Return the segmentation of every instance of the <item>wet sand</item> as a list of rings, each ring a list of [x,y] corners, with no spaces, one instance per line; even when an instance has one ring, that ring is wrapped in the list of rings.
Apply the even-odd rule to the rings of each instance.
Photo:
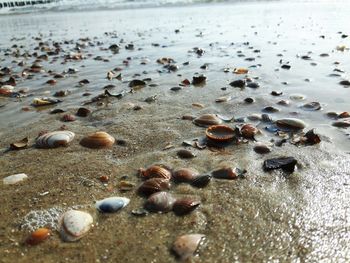
[[[0,48],[2,55],[15,43],[32,53],[39,42],[69,41],[61,44],[63,51],[53,59],[40,62],[45,72],[34,75],[33,79],[18,78],[16,90],[28,87],[27,98],[0,98],[0,119],[1,123],[0,146],[4,152],[12,142],[28,137],[32,147],[39,132],[57,130],[64,125],[77,136],[68,147],[44,150],[33,147],[24,150],[5,152],[0,159],[0,178],[17,173],[25,173],[30,177],[19,184],[11,186],[1,185],[0,238],[0,262],[177,262],[170,249],[176,237],[182,234],[199,233],[207,236],[193,262],[327,262],[331,261],[344,262],[350,260],[349,240],[349,129],[335,128],[326,113],[332,111],[340,112],[349,111],[349,90],[337,83],[347,77],[350,66],[347,51],[337,51],[336,46],[349,44],[349,38],[342,38],[340,32],[345,33],[349,4],[325,4],[251,3],[185,7],[79,13],[51,13],[34,16],[29,15],[1,17],[0,21],[4,27]],[[287,143],[280,147],[272,146],[272,152],[262,156],[253,151],[254,142],[231,145],[220,151],[190,149],[198,155],[190,160],[180,159],[176,154],[184,141],[204,136],[205,129],[194,125],[191,121],[181,119],[182,115],[220,114],[237,118],[259,113],[267,106],[277,107],[281,111],[269,114],[274,120],[285,117],[296,117],[307,122],[307,130],[315,127],[323,142],[313,146],[297,146]],[[214,180],[205,188],[197,189],[185,184],[173,185],[170,192],[177,196],[193,196],[201,199],[202,205],[191,214],[181,217],[168,213],[135,217],[130,211],[142,207],[145,199],[135,193],[141,181],[136,170],[156,163],[165,164],[175,169],[187,166],[205,174],[225,164],[246,169],[248,173],[245,179],[230,180]],[[63,210],[78,206],[94,215],[95,227],[77,243],[63,243],[55,231],[50,239],[35,247],[22,245],[30,230],[23,226],[23,218],[31,211],[59,207]],[[86,106],[93,111],[90,116],[68,123],[60,121],[62,114],[49,115],[50,109],[59,108],[74,114],[82,103],[102,93],[104,86],[114,83],[113,94],[129,89],[129,80],[151,78],[146,87],[126,95],[121,99],[110,97]],[[125,140],[126,145],[115,145],[112,149],[94,150],[82,147],[79,142],[86,134],[101,130],[106,131],[118,140]],[[264,172],[262,168],[264,159],[293,155],[298,161],[298,170],[288,176],[278,171]],[[118,213],[110,215],[98,214],[93,206],[95,201],[111,196],[124,196],[130,198],[130,204]],[[40,110],[30,106],[34,97],[51,96],[58,90],[70,90],[70,94],[62,99],[62,103]],[[259,89],[230,87],[229,82],[244,76],[232,74],[232,68],[249,68],[248,77],[258,77]],[[169,90],[187,78],[191,81],[196,72],[207,75],[207,83],[202,86],[188,86],[177,92]],[[23,60],[30,66],[35,59],[3,55],[0,67],[11,67],[16,74],[24,69],[16,64]],[[48,70],[59,73],[74,67],[80,71],[58,80],[54,87],[44,83],[53,77]],[[266,124],[245,119],[263,131],[256,139],[266,143],[280,138],[264,130]],[[64,55],[75,52],[76,43],[81,43],[81,51],[86,59],[62,63]],[[180,68],[175,72],[169,71],[155,61],[163,57],[172,57]],[[123,80],[106,80],[107,72],[120,66]],[[322,110],[306,111],[299,106],[312,101],[321,102]],[[117,184],[125,179],[136,185],[131,191],[121,192]],[[121,46],[119,54],[113,54],[107,47],[116,43]],[[222,96],[233,96],[229,102],[216,103],[215,99]],[[336,67],[345,71],[338,77],[329,77]],[[281,69],[280,59],[291,64],[291,70]],[[275,104],[281,99],[290,100],[290,105],[286,107]],[[289,98],[294,94],[303,94],[306,99],[299,101]],[[106,186],[98,178],[104,174],[111,178]],[[206,51],[201,57],[192,51],[195,46]],[[284,92],[279,98],[269,95],[273,90]],[[253,97],[256,101],[252,104],[243,103],[245,97]],[[158,96],[154,102],[148,103],[143,100],[154,95]],[[77,87],[78,81],[88,79],[91,83]],[[126,50],[125,45],[134,43],[134,50]],[[302,60],[299,55],[310,55],[311,60]],[[193,107],[192,103],[202,103],[204,108]],[[93,60],[99,55],[110,61]],[[143,109],[136,111],[132,108],[139,104]],[[208,62],[207,70],[199,67]],[[87,92],[92,93],[87,98],[81,95]],[[169,143],[175,147],[164,150]],[[230,68],[231,72],[225,73],[223,68]],[[29,107],[29,111],[22,111],[22,107]],[[300,14],[300,19],[295,19],[295,13]],[[26,39],[14,41],[13,37]],[[319,57],[326,52],[329,57]],[[240,124],[232,121],[231,126]],[[88,37],[89,41],[79,40]]]

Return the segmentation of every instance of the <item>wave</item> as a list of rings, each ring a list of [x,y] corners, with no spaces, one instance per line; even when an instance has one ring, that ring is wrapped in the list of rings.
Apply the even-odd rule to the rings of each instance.
[[[0,13],[3,14],[24,13],[29,12],[37,12],[45,10],[48,11],[65,11],[69,10],[74,11],[83,10],[106,9],[119,9],[140,8],[151,7],[168,6],[187,5],[207,3],[239,2],[245,2],[248,0],[177,0],[36,0],[28,1],[24,0],[2,1],[0,0]]]

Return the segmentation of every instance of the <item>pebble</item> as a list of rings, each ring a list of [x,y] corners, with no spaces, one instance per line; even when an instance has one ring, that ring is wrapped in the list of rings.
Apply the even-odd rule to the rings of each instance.
[[[22,173],[18,174],[16,174],[3,178],[3,184],[8,185],[10,185],[18,183],[28,178],[28,176],[26,174]]]

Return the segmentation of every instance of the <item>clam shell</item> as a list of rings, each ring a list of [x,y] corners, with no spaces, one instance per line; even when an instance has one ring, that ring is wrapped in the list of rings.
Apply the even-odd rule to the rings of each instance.
[[[208,185],[211,180],[212,176],[210,174],[206,174],[204,175],[200,175],[195,178],[194,179],[191,183],[191,185],[195,187],[202,188]]]
[[[75,135],[73,132],[65,130],[66,131],[57,131],[46,133],[40,136],[36,139],[36,146],[39,148],[53,148],[62,146],[66,146],[74,139]]]
[[[163,192],[158,192],[151,195],[147,200],[145,204],[145,208],[148,210],[152,212],[168,212],[172,210],[173,206],[173,205],[176,200],[171,194],[161,191]]]
[[[44,241],[50,237],[51,233],[50,229],[44,228],[39,228],[30,234],[27,238],[25,242],[29,245],[36,245]]]
[[[259,131],[256,127],[251,124],[246,124],[241,127],[241,133],[243,137],[248,138],[254,138],[254,137],[258,132]]]
[[[178,151],[177,154],[180,158],[186,159],[190,159],[196,157],[196,154],[191,151],[190,151],[186,149],[182,149]]]
[[[218,141],[228,141],[233,139],[235,135],[235,131],[230,127],[226,125],[214,125],[207,128],[206,132],[206,136],[210,139]]]
[[[94,149],[101,148],[108,148],[112,146],[115,142],[115,138],[105,132],[100,131],[88,135],[81,140],[80,143],[82,146],[90,148],[96,148]]]
[[[15,184],[24,180],[28,178],[28,176],[26,174],[22,173],[21,174],[17,174],[5,177],[4,179],[3,177],[3,184],[8,185]]]
[[[62,116],[61,120],[64,122],[71,122],[76,120],[75,116],[71,114],[66,114]]]
[[[60,222],[60,235],[63,241],[69,242],[73,242],[80,239],[85,235],[86,235],[93,225],[93,219],[91,215],[89,213],[81,211],[75,210],[69,210],[63,214],[61,219]]]
[[[230,179],[228,180],[236,179],[241,176],[247,172],[245,170],[241,170],[237,168],[229,167],[224,167],[213,171],[212,174],[213,177],[219,179]]]
[[[346,128],[350,127],[350,121],[346,121],[346,120],[344,121],[337,121],[332,123],[332,126],[340,128]]]
[[[195,178],[199,176],[199,174],[196,170],[187,168],[183,168],[176,170],[173,174],[173,179],[177,182],[192,182]]]
[[[95,206],[100,212],[105,213],[112,213],[116,212],[130,203],[130,199],[123,197],[110,197],[99,201],[97,201]]]
[[[203,115],[202,115],[193,120],[193,123],[199,126],[206,127],[208,127],[214,125],[218,125],[222,123],[222,121],[221,119],[216,116],[218,115],[212,114],[205,114]]]
[[[171,172],[167,169],[163,167],[157,165],[153,165],[146,169],[141,169],[139,170],[141,177],[146,178],[144,179],[155,178],[161,178],[169,180],[171,179]]]
[[[198,234],[190,234],[188,235],[184,235],[177,237],[172,247],[172,249],[181,260],[186,260],[195,254],[201,242],[205,236],[206,235]]]
[[[78,109],[76,115],[80,117],[84,117],[88,116],[91,112],[92,111],[87,108],[82,107]]]
[[[267,145],[261,143],[257,143],[254,147],[254,151],[259,154],[266,154],[272,151],[271,150]]]
[[[306,125],[302,120],[294,118],[283,118],[285,119],[280,119],[276,121],[276,125],[281,128],[293,129],[298,130],[303,129],[307,126]]]
[[[175,214],[181,216],[181,215],[185,215],[193,211],[194,210],[199,206],[201,202],[197,200],[193,200],[192,198],[181,198],[183,199],[176,200],[173,206],[173,210]]]
[[[142,183],[138,189],[138,192],[142,195],[148,196],[154,193],[170,189],[170,183],[168,179],[160,178],[151,178]]]

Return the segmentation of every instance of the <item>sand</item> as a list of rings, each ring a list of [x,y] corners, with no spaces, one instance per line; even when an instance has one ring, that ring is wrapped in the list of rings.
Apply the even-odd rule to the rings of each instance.
[[[177,235],[192,233],[204,234],[206,238],[193,262],[309,262],[350,261],[349,240],[349,144],[348,129],[335,128],[325,113],[349,111],[349,90],[337,83],[347,76],[329,77],[335,67],[349,72],[348,52],[336,51],[336,47],[348,43],[338,32],[346,33],[346,20],[350,5],[342,3],[333,4],[299,3],[268,3],[230,4],[132,10],[31,14],[0,17],[3,28],[0,48],[3,55],[14,43],[32,52],[39,42],[68,41],[56,61],[42,61],[43,68],[58,73],[74,67],[80,71],[57,81],[55,87],[44,83],[53,77],[48,73],[36,74],[33,79],[19,79],[16,89],[29,87],[27,94],[34,94],[21,99],[1,98],[1,120],[0,146],[3,150],[0,160],[0,178],[17,173],[25,173],[30,177],[19,184],[10,186],[1,185],[0,262],[177,262],[170,249]],[[194,125],[191,121],[181,119],[182,115],[220,114],[237,118],[259,113],[266,105],[280,108],[279,112],[270,114],[273,118],[296,117],[305,121],[308,129],[315,128],[323,140],[319,145],[298,147],[287,142],[282,147],[272,146],[272,153],[262,156],[253,151],[254,142],[231,145],[220,151],[189,149],[198,155],[190,160],[178,159],[177,150],[184,148],[181,142],[204,136],[205,129]],[[246,178],[235,180],[214,180],[205,188],[197,189],[185,184],[173,185],[170,192],[177,196],[193,196],[201,200],[201,206],[190,214],[182,217],[169,213],[136,217],[130,212],[143,206],[145,199],[136,194],[137,185],[142,182],[137,173],[138,168],[147,167],[155,163],[165,164],[175,169],[187,166],[205,174],[225,164],[248,170]],[[51,238],[34,248],[22,244],[30,231],[23,226],[23,219],[30,211],[49,209],[55,207],[65,210],[76,206],[94,215],[95,227],[84,237],[76,243],[63,243],[55,229]],[[68,124],[60,121],[61,115],[48,115],[52,108],[60,108],[74,114],[81,104],[103,92],[103,87],[111,83],[117,86],[111,92],[129,91],[128,82],[136,78],[151,78],[146,87],[126,95],[122,99],[108,98],[87,106],[93,111],[91,115]],[[68,147],[44,150],[32,147],[39,132],[43,130],[58,130],[63,124],[77,136]],[[110,149],[95,150],[82,147],[78,142],[87,134],[98,130],[106,131],[118,140],[124,140],[126,145],[116,145]],[[279,171],[263,172],[263,160],[280,156],[294,156],[298,161],[298,170],[288,176]],[[99,214],[93,207],[95,201],[111,196],[122,196],[130,198],[130,204],[118,213],[110,215]],[[243,77],[232,74],[234,67],[249,67],[249,77],[260,77],[256,81],[262,86],[257,89],[241,89],[230,87],[229,82]],[[70,90],[71,94],[56,106],[39,110],[30,106],[34,97],[49,96],[60,90]],[[74,51],[75,43],[84,43],[80,38],[90,37],[90,45],[81,49],[86,59],[61,64],[64,55]],[[191,80],[196,72],[207,75],[207,83],[201,87],[190,85],[177,92],[169,90],[186,78]],[[24,69],[15,65],[24,59],[29,67],[35,59],[2,55],[1,67],[11,66],[17,74]],[[30,138],[30,147],[26,150],[5,152],[9,144],[25,137]],[[155,61],[162,57],[172,57],[179,67],[177,72],[169,72]],[[263,131],[256,140],[268,143],[279,138],[264,130],[266,123],[252,122]],[[106,79],[107,72],[121,66],[123,81]],[[318,111],[306,111],[299,106],[311,101],[319,101],[323,109]],[[118,186],[121,180],[127,180],[135,185],[131,191],[121,192]],[[114,43],[121,44],[120,54],[114,54],[107,48]],[[215,99],[222,96],[233,96],[229,102],[216,103]],[[275,104],[281,99],[290,100],[290,106],[286,107]],[[205,52],[201,57],[192,51],[194,47],[204,48]],[[290,70],[281,69],[280,58],[292,66]],[[291,99],[292,94],[301,94],[306,98],[300,101]],[[99,179],[104,174],[111,178],[105,186]],[[78,82],[85,78],[90,80],[89,84],[77,87]],[[157,99],[150,104],[143,100],[157,94]],[[255,103],[247,104],[242,101],[247,97],[254,97]],[[283,92],[282,96],[276,97],[269,95],[274,90]],[[134,50],[125,50],[124,45],[134,43]],[[310,56],[311,60],[302,60],[297,54]],[[202,103],[204,108],[193,107],[192,103]],[[93,60],[99,55],[110,61]],[[134,105],[142,106],[142,110],[134,111]],[[208,69],[199,69],[204,63],[208,63]],[[128,66],[122,62],[130,56]],[[92,93],[87,98],[81,95],[87,92]],[[173,145],[171,149],[163,150],[169,144]],[[232,72],[223,73],[227,66]],[[21,107],[29,107],[29,111],[23,111]],[[255,61],[244,60],[254,56]],[[319,57],[326,52],[329,57]],[[240,123],[229,123],[232,127]],[[32,39],[40,36],[41,40]]]

